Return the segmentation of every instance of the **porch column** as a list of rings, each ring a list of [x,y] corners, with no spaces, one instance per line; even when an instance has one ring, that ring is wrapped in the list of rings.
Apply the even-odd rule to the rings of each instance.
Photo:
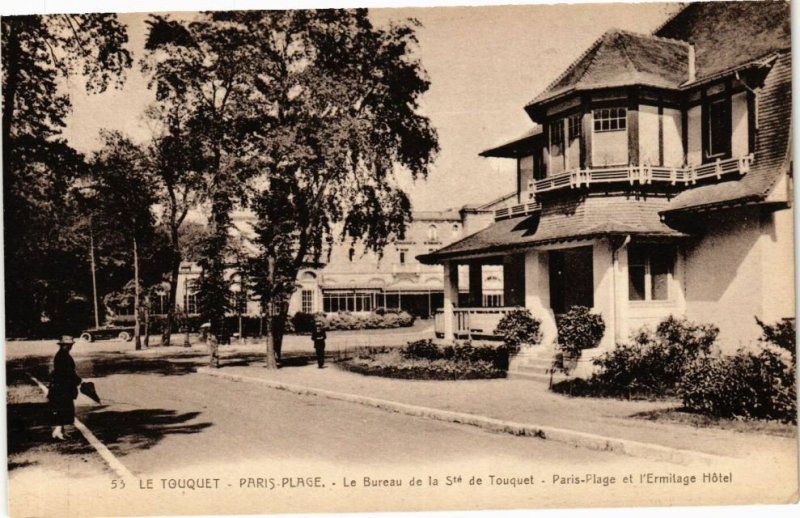
[[[616,335],[615,294],[614,270],[612,246],[608,239],[601,239],[596,241],[593,247],[593,254],[594,312],[599,313],[602,317],[606,327],[605,333],[597,349],[609,349],[613,347]]]
[[[482,264],[478,262],[470,262],[468,267],[469,269],[469,307],[482,307]]]
[[[534,317],[541,320],[542,346],[551,347],[557,337],[557,330],[553,311],[550,306],[550,296],[548,255],[546,251],[529,250],[525,255],[524,292],[525,306]]]
[[[629,336],[628,313],[629,298],[628,287],[628,245],[630,240],[628,238],[619,243],[612,243],[615,247],[613,254],[614,261],[613,272],[614,276],[615,312],[614,335],[615,343],[627,342]]]
[[[458,296],[458,267],[457,263],[448,261],[444,263],[443,315],[443,330],[444,340],[450,341],[454,340],[454,306],[457,302]]]

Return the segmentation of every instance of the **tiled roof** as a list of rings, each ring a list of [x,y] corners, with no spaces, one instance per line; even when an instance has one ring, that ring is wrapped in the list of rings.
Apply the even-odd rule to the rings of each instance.
[[[622,195],[617,196],[592,196],[582,199],[567,200],[544,207],[541,212],[526,217],[501,220],[485,229],[432,253],[418,256],[419,261],[427,264],[436,263],[444,259],[480,253],[501,252],[554,242],[611,235],[633,235],[653,237],[681,237],[685,235],[663,224],[657,214],[667,206],[667,199],[654,197],[634,199]]]
[[[791,157],[791,55],[785,52],[777,60],[767,76],[758,98],[758,129],[755,140],[754,161],[748,173],[742,177],[734,180],[696,187],[682,192],[672,200],[665,212],[689,210],[726,203],[763,200],[769,193],[782,174],[789,170]]]
[[[600,38],[561,75],[528,105],[531,106],[569,92],[602,88],[635,85],[643,85],[666,88],[676,88],[688,79],[688,43],[681,41],[613,29],[608,31]]]
[[[522,135],[512,140],[495,147],[482,151],[479,155],[483,157],[506,158],[517,158],[523,152],[529,154],[532,144],[536,138],[543,135],[541,126],[537,124],[531,129],[527,131]]]
[[[782,1],[768,2],[763,1],[749,2],[740,2],[693,2],[674,16],[655,32],[656,36],[665,37],[690,42],[695,46],[696,64],[696,76],[698,80],[745,63],[777,51],[790,48],[790,3]]]

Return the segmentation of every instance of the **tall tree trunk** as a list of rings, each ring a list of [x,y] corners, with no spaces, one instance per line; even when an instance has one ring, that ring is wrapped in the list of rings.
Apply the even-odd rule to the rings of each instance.
[[[288,302],[282,301],[279,306],[279,309],[273,320],[274,350],[277,357],[280,361],[281,355],[283,338],[284,338],[289,306]]]
[[[177,302],[176,298],[179,279],[179,274],[181,259],[181,254],[177,249],[173,249],[171,256],[168,299],[167,304],[167,313],[162,332],[161,345],[165,346],[169,346],[171,342],[171,335],[174,325],[176,304]],[[177,247],[177,244],[173,246]]]
[[[134,330],[135,350],[141,350],[140,323],[140,316],[139,305],[140,297],[139,274],[138,251],[137,239],[134,235],[133,242],[134,276],[135,289],[134,306],[134,314],[135,318],[134,325]]]
[[[277,369],[277,364],[275,351],[274,332],[274,323],[272,315],[274,312],[274,302],[270,299],[267,305],[266,350],[265,367],[269,369]],[[274,292],[275,266],[275,257],[269,256],[267,260],[268,276],[268,283],[272,292]]]
[[[170,244],[171,248],[170,261],[169,294],[167,304],[167,313],[162,332],[161,341],[161,346],[169,346],[171,341],[171,334],[174,324],[176,304],[176,299],[179,275],[180,265],[182,258],[179,246],[178,228],[180,224],[177,220],[177,208],[175,205],[174,195],[171,194],[170,225]]]

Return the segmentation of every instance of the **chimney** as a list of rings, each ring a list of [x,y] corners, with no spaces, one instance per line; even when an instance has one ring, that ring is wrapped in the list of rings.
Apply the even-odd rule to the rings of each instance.
[[[688,83],[695,81],[696,77],[695,49],[694,44],[689,44],[688,53]]]

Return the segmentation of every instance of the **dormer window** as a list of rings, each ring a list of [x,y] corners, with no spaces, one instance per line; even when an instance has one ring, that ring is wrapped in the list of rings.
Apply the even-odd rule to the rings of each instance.
[[[605,108],[593,110],[592,161],[593,166],[600,167],[614,165],[627,165],[629,160],[628,153],[627,114],[626,108]]]

